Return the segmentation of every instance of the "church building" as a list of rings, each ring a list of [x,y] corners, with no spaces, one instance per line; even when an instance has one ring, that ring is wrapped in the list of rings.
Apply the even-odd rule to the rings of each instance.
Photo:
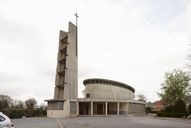
[[[109,115],[127,115],[133,113],[145,113],[145,103],[143,102],[134,100],[135,95],[134,97],[135,89],[128,85],[121,82],[106,79],[102,78],[92,78],[84,80],[83,83],[85,87],[84,93],[85,97],[83,98],[78,98],[78,53],[77,30],[77,26],[70,22],[69,23],[69,27],[68,32],[60,31],[59,40],[59,45],[57,59],[57,65],[55,82],[54,95],[53,99],[46,100],[48,104],[47,116],[50,117],[60,118],[63,117],[89,116],[102,115],[108,116]]]

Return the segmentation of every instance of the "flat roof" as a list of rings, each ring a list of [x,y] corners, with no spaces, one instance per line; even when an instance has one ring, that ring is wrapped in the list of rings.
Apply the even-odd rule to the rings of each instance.
[[[65,101],[65,99],[48,99],[43,101],[47,102],[58,102]]]
[[[132,87],[128,85],[121,82],[116,81],[112,80],[105,79],[99,78],[91,78],[89,79],[85,79],[83,82],[84,85],[91,84],[103,84],[110,85],[114,86],[121,87],[125,88],[133,92],[134,94],[135,90],[133,87]]]

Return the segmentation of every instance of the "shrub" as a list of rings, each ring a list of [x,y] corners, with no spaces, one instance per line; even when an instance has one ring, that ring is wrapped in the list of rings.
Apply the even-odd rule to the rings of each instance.
[[[35,115],[35,110],[33,109],[27,109],[25,110],[26,114],[25,116],[28,117],[34,117]]]
[[[155,114],[159,111],[152,111],[154,110],[151,111],[149,112]]]
[[[166,106],[163,112],[172,113],[185,113],[186,111],[185,106],[185,102],[183,100],[179,100],[175,102],[175,105],[172,105]]]
[[[35,111],[35,117],[42,117],[47,115],[46,110],[38,109],[36,110]]]
[[[25,109],[27,110],[21,109],[3,109],[5,110],[0,110],[2,112],[10,118],[12,119],[21,118],[24,116],[29,117],[42,117],[47,115],[47,111],[46,110],[36,109],[38,110],[30,109]]]
[[[190,114],[191,112],[191,102],[188,107],[189,111]]]
[[[27,109],[26,112],[26,117],[42,117],[47,115],[47,111],[46,110],[36,109],[37,110],[31,109]]]
[[[170,106],[166,106],[164,110],[164,112],[171,113],[174,111],[174,106],[172,105],[168,105]]]
[[[179,100],[175,103],[174,108],[176,110],[173,110],[177,113],[185,113],[186,112],[185,107],[185,102],[183,100]]]
[[[145,111],[147,112],[145,113],[150,113],[151,112],[151,108],[150,107],[146,107]]]
[[[5,109],[7,110],[2,110],[2,112],[6,115],[11,118],[20,118],[25,115],[25,110],[15,109],[16,110],[9,109]]]
[[[158,112],[157,115],[159,117],[170,117],[181,118],[185,116],[186,117],[190,114],[188,113],[172,113],[162,112]]]
[[[43,116],[47,116],[47,110],[42,110]]]
[[[10,118],[23,118],[21,117],[25,115],[25,111],[23,110],[11,110],[10,113],[11,111],[10,116]]]

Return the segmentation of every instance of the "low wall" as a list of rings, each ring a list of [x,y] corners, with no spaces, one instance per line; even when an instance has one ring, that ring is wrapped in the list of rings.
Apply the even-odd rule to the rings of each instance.
[[[146,108],[144,103],[134,102],[129,102],[128,112],[129,114],[134,113],[145,113],[145,108]]]
[[[47,117],[58,118],[68,117],[68,115],[62,110],[47,110]]]

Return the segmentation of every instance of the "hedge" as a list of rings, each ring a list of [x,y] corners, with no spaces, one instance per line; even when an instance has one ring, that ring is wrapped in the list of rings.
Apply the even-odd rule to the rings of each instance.
[[[46,110],[41,110],[37,109],[37,110],[32,109],[28,110],[30,109],[23,110],[25,109],[6,109],[4,110],[0,110],[2,112],[10,118],[12,119],[17,118],[22,118],[23,116],[28,117],[42,117],[47,115],[47,114]]]
[[[20,118],[25,115],[25,110],[10,110],[6,109],[8,110],[2,110],[2,112],[10,118]]]
[[[159,117],[172,117],[179,118],[186,117],[190,114],[188,113],[172,113],[162,112],[158,112],[157,115]]]

